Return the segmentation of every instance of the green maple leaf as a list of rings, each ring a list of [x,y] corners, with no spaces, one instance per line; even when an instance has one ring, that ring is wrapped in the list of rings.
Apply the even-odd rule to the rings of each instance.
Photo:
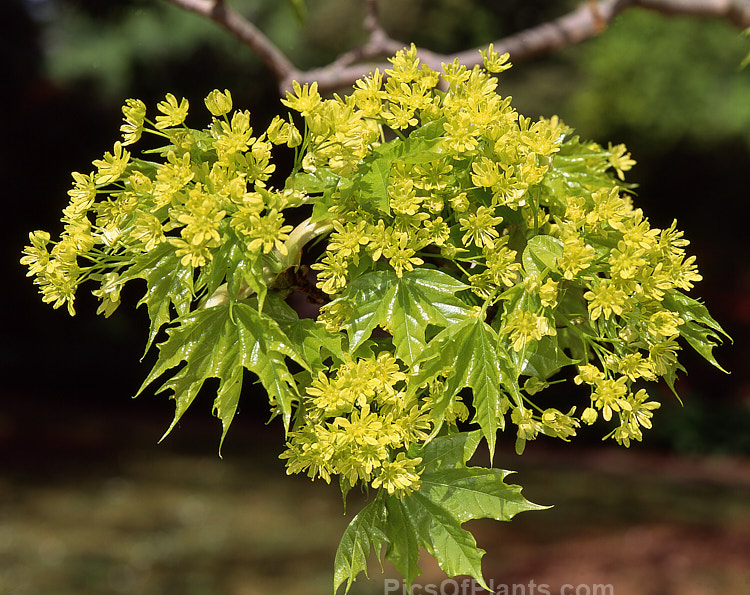
[[[388,192],[389,179],[392,166],[398,161],[409,164],[424,163],[444,158],[443,154],[437,151],[436,147],[441,141],[438,130],[442,130],[442,120],[441,122],[428,124],[412,132],[408,138],[404,140],[397,138],[382,144],[374,149],[371,156],[365,159],[365,163],[360,168],[358,182],[346,191],[346,196],[350,192],[356,197],[359,204],[369,210],[373,207],[379,211],[388,215],[391,213]]]
[[[121,277],[122,283],[135,279],[146,280],[147,290],[137,306],[146,305],[150,321],[150,326],[146,349],[147,352],[161,327],[171,321],[170,305],[173,305],[179,317],[188,314],[194,296],[193,279],[193,269],[181,266],[173,248],[168,243],[163,243],[150,252],[137,256],[134,260],[134,264],[126,270]]]
[[[438,437],[423,446],[413,445],[408,452],[410,457],[422,456],[423,466],[420,489],[401,498],[381,492],[349,525],[337,552],[335,566],[334,593],[345,581],[347,593],[358,573],[366,570],[366,560],[371,548],[378,552],[387,543],[386,558],[392,562],[410,585],[421,572],[417,563],[421,546],[425,548],[437,561],[443,571],[449,576],[466,575],[473,577],[483,588],[488,589],[481,572],[481,560],[485,552],[478,547],[472,535],[460,526],[468,520],[484,518],[507,521],[520,512],[547,508],[529,502],[521,493],[521,486],[504,483],[509,471],[465,465],[482,439],[479,431]]]
[[[517,369],[523,374],[545,380],[557,372],[563,367],[578,362],[566,355],[559,345],[558,336],[545,336],[537,341],[530,342],[521,353],[511,352],[511,356],[516,363]]]
[[[358,196],[358,202],[364,205],[371,206],[376,208],[383,213],[390,216],[390,207],[387,189],[390,171],[393,161],[392,159],[379,158],[361,167],[362,175],[357,184],[351,188],[356,189]]]
[[[717,321],[712,318],[707,309],[702,303],[678,291],[673,291],[664,297],[664,306],[678,313],[685,322],[678,327],[680,335],[705,359],[720,370],[726,372],[713,355],[713,348],[722,342],[722,337],[731,339]]]
[[[296,311],[290,306],[276,293],[270,293],[268,297],[264,311],[275,320],[293,345],[297,346],[300,354],[304,359],[311,374],[315,376],[319,370],[329,369],[324,363],[324,359],[330,356],[337,361],[343,361],[345,356],[342,345],[343,337],[340,333],[333,333],[327,330],[324,324],[310,318],[300,318]]]
[[[418,269],[403,274],[400,279],[392,270],[377,271],[366,274],[352,282],[339,299],[354,304],[348,321],[342,324],[350,339],[350,351],[354,352],[370,335],[377,326],[388,328],[392,333],[396,356],[411,366],[419,357],[426,344],[425,335],[428,325],[446,327],[472,315],[473,311],[453,294],[469,287],[445,273],[432,269]]]
[[[226,280],[225,290],[229,298],[236,299],[244,285],[252,290],[258,297],[260,311],[268,288],[262,283],[263,275],[263,265],[262,258],[256,254],[247,254],[246,243],[227,227],[224,231],[225,240],[217,250],[210,262],[203,268],[196,284],[196,290],[204,291],[207,296],[212,296]]]
[[[372,548],[379,555],[383,545],[389,540],[384,532],[386,511],[383,499],[378,497],[364,507],[349,524],[343,535],[335,556],[334,567],[334,595],[342,583],[346,582],[345,592],[348,592],[352,584],[360,572],[364,572],[367,578],[367,559]]]
[[[181,318],[178,326],[168,329],[168,339],[159,345],[159,358],[137,394],[140,394],[146,386],[184,361],[185,365],[163,383],[157,392],[172,390],[176,403],[175,417],[164,436],[168,435],[193,401],[208,378],[219,378],[219,386],[214,404],[214,413],[222,422],[222,443],[235,414],[242,385],[244,368],[255,373],[282,415],[286,430],[289,426],[293,401],[298,397],[295,382],[286,364],[287,357],[307,368],[305,360],[293,346],[276,321],[245,303],[231,303],[211,308],[201,309]]]
[[[517,381],[518,374],[511,358],[500,342],[497,333],[487,323],[475,318],[470,318],[447,327],[431,340],[413,367],[417,370],[409,379],[409,395],[414,394],[419,387],[441,375],[445,376],[444,392],[434,402],[432,412],[435,428],[433,435],[441,429],[445,409],[463,387],[471,387],[475,414],[473,422],[478,423],[489,446],[491,459],[494,454],[497,431],[504,429],[504,406],[508,393],[516,403],[522,403]]]
[[[522,254],[522,262],[525,270],[529,273],[540,275],[546,270],[557,271],[557,259],[561,257],[563,253],[563,242],[557,238],[547,235],[536,235],[529,239],[525,248]]]

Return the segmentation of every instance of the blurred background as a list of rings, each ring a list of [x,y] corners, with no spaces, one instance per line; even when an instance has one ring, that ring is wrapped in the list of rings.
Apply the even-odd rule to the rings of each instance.
[[[330,594],[334,554],[340,535],[360,504],[353,498],[345,517],[337,488],[284,474],[280,426],[267,425],[263,394],[246,394],[219,459],[220,423],[210,416],[211,394],[201,395],[169,438],[156,445],[172,418],[172,402],[147,392],[133,400],[154,354],[139,361],[145,344],[148,316],[134,307],[139,295],[124,293],[124,305],[108,320],[95,316],[95,302],[81,294],[74,319],[43,304],[18,261],[30,230],[45,229],[57,234],[72,171],[83,171],[118,139],[123,99],[136,96],[152,107],[169,91],[199,107],[209,90],[230,88],[238,107],[250,109],[258,126],[265,126],[280,107],[275,79],[251,52],[213,24],[158,0],[4,0],[0,9],[3,138],[0,147],[0,170],[8,229],[1,236],[3,339],[0,343],[0,594]],[[663,386],[656,389],[664,404],[643,444],[625,450],[594,440],[565,445],[541,439],[516,458],[510,437],[500,441],[496,465],[514,470],[529,499],[555,508],[520,516],[509,524],[470,522],[485,556],[484,575],[499,585],[564,585],[612,584],[617,595],[750,594],[750,254],[748,238],[750,147],[750,69],[739,69],[750,42],[727,22],[662,16],[635,8],[622,14],[599,38],[514,67],[502,75],[501,90],[525,116],[559,115],[582,136],[603,143],[626,143],[638,163],[628,179],[639,184],[637,202],[657,228],[677,218],[705,279],[694,289],[735,341],[715,350],[727,376],[686,350],[681,360],[690,373],[677,383],[684,407]],[[577,1],[509,0],[380,0],[383,26],[395,38],[446,53],[484,44],[566,13]],[[230,2],[257,25],[302,69],[322,65],[364,40],[362,1],[310,0],[303,20],[291,0],[234,0]],[[394,569],[373,564],[370,583],[360,579],[351,593],[381,593]],[[437,583],[444,578],[426,557],[421,583]]]

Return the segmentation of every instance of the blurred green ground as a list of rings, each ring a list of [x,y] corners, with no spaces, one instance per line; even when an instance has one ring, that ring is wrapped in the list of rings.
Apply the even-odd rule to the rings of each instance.
[[[0,423],[0,446],[7,457],[0,480],[0,594],[19,595],[139,594],[226,595],[330,595],[333,558],[342,531],[360,505],[356,496],[349,501],[350,516],[344,516],[337,488],[284,475],[275,430],[249,420],[233,430],[235,442],[221,461],[215,454],[215,437],[185,424],[177,441],[157,446],[143,436],[159,437],[159,428],[130,419],[104,420],[74,414],[30,440]],[[548,511],[524,513],[510,523],[475,521],[468,524],[487,553],[484,563],[485,576],[498,585],[545,584],[558,591],[561,585],[613,584],[615,595],[746,595],[750,588],[750,458],[675,457],[641,449],[621,450],[609,447],[595,450],[532,443],[523,458],[499,452],[497,465],[520,471],[514,477],[533,502],[556,505]],[[370,581],[358,580],[351,592],[356,595],[384,593],[384,579],[397,576],[389,565],[383,575],[374,561]],[[424,558],[422,584],[439,584],[443,577],[430,558]]]

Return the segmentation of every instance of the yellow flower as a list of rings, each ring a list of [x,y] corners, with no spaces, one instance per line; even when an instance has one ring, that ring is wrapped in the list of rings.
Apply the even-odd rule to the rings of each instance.
[[[539,295],[542,306],[554,308],[557,306],[558,294],[558,282],[548,278],[545,282],[539,289]]]
[[[146,112],[146,105],[140,100],[130,99],[126,99],[126,103],[122,108],[124,122],[120,129],[123,135],[123,144],[128,145],[134,143],[141,138]]]
[[[604,373],[592,364],[585,364],[578,367],[579,374],[574,379],[575,384],[579,385],[582,383],[593,385],[600,380],[604,379]]]
[[[401,278],[405,270],[409,271],[413,270],[414,265],[421,265],[424,261],[419,257],[415,256],[416,251],[409,246],[409,237],[407,233],[401,232],[395,232],[391,235],[392,239],[388,246],[383,249],[383,256],[388,259],[389,263],[395,270],[397,277]]]
[[[356,264],[358,261],[357,256],[361,247],[368,243],[369,239],[365,232],[366,222],[361,220],[358,224],[348,224],[344,226],[336,220],[333,224],[334,232],[331,234],[328,246],[328,250],[333,253],[337,253],[341,258],[352,259]]]
[[[229,123],[222,121],[215,121],[216,125],[212,127],[212,133],[215,139],[213,145],[221,158],[237,153],[245,152],[248,148],[256,139],[252,136],[253,130],[250,124],[250,115],[249,111],[237,111],[233,115]]]
[[[494,73],[500,73],[512,67],[511,63],[509,62],[510,54],[506,52],[501,55],[494,49],[494,45],[490,44],[487,50],[479,50],[483,60],[484,68],[488,71]]]
[[[511,413],[511,420],[517,427],[517,437],[523,440],[534,440],[542,428],[542,424],[533,417],[533,411],[530,409],[522,409],[519,407],[515,407]]]
[[[632,407],[626,396],[628,392],[626,383],[628,378],[621,376],[617,380],[607,379],[601,379],[596,381],[594,393],[591,395],[593,405],[602,411],[603,419],[607,421],[611,420],[613,410],[617,412],[621,411],[630,412]]]
[[[679,334],[678,326],[684,324],[684,320],[675,313],[668,310],[659,310],[651,315],[648,319],[647,324],[648,333],[657,341],[670,338]]]
[[[149,251],[166,240],[161,221],[156,216],[151,213],[142,211],[138,211],[136,215],[136,220],[130,232],[132,238],[144,243],[143,250]]]
[[[404,129],[415,125],[419,122],[415,116],[415,112],[412,108],[399,105],[391,104],[387,110],[382,113],[383,118],[388,126],[393,129]]]
[[[418,457],[413,459],[407,458],[404,452],[400,452],[394,461],[384,461],[381,465],[371,485],[376,489],[382,487],[391,495],[395,494],[400,498],[409,493],[418,490],[420,485],[420,473],[416,467],[421,463],[422,459]]]
[[[584,298],[589,301],[588,308],[591,320],[595,321],[603,314],[605,319],[609,319],[612,314],[621,315],[623,311],[628,305],[628,296],[609,279],[603,279],[592,286],[591,290],[584,293]]]
[[[467,231],[462,238],[462,243],[467,247],[473,242],[476,247],[482,247],[493,248],[495,239],[499,237],[499,233],[497,227],[504,219],[499,216],[495,217],[492,209],[484,206],[479,206],[475,213],[468,214],[466,218],[459,219],[459,223],[462,230]]]
[[[285,225],[284,216],[275,209],[271,209],[268,213],[262,216],[254,215],[250,215],[250,224],[248,228],[240,229],[250,240],[247,246],[248,250],[253,251],[259,250],[266,254],[275,249],[282,255],[287,255],[287,249],[284,242],[288,237],[289,232],[293,229],[291,225]]]
[[[651,363],[639,352],[635,352],[626,354],[622,356],[612,356],[607,359],[607,365],[621,374],[628,377],[629,380],[634,381],[640,378],[648,380],[656,380]]]
[[[176,248],[176,255],[180,260],[181,265],[186,267],[190,266],[194,268],[198,268],[203,266],[212,259],[212,254],[209,248],[204,244],[195,244],[186,241],[180,238],[169,238],[169,243]]]
[[[556,330],[546,317],[537,315],[529,311],[514,311],[507,319],[501,333],[509,335],[513,350],[517,352],[522,351],[528,342],[540,340],[544,336],[556,336]]]
[[[572,417],[575,411],[575,406],[566,415],[560,411],[554,408],[549,408],[544,411],[541,416],[542,430],[544,434],[552,436],[568,441],[569,437],[576,435],[576,428],[581,425],[576,419]]]
[[[24,256],[20,259],[20,264],[28,267],[29,269],[27,276],[39,275],[45,271],[49,263],[50,256],[47,247],[50,242],[50,233],[38,230],[29,234],[30,245],[25,247],[23,251]]]
[[[157,108],[163,115],[156,117],[156,128],[161,130],[183,124],[188,112],[189,104],[188,100],[184,98],[178,103],[176,98],[173,94],[169,93],[165,96],[165,100],[157,104]]]
[[[311,84],[306,83],[301,87],[298,81],[292,81],[294,93],[287,91],[286,98],[281,100],[282,104],[298,112],[304,117],[310,115],[321,103],[321,97],[318,92],[318,85],[316,81]]]
[[[595,254],[593,247],[585,243],[582,237],[570,233],[564,240],[563,251],[562,255],[558,260],[558,264],[563,272],[563,276],[568,280],[572,280],[579,272],[590,267],[591,263],[594,258]]]
[[[320,271],[317,276],[317,287],[326,293],[332,295],[341,291],[346,287],[348,276],[348,260],[332,254],[326,254],[320,262],[311,265],[311,269]]]
[[[100,289],[91,291],[93,295],[102,301],[97,310],[97,314],[104,314],[105,317],[108,317],[116,310],[120,303],[120,293],[122,285],[119,281],[119,274],[112,272],[106,274],[102,277]]]
[[[443,140],[444,146],[449,150],[459,154],[471,154],[475,152],[479,144],[479,139],[481,135],[481,131],[475,124],[470,113],[460,112],[451,116],[449,120],[445,122],[444,127],[446,134]]]
[[[629,171],[636,162],[631,157],[624,144],[619,144],[614,146],[609,142],[608,149],[609,154],[607,160],[615,170],[619,179],[624,180],[624,172]]]
[[[491,188],[501,180],[501,175],[499,172],[499,166],[497,161],[491,160],[483,156],[472,163],[472,171],[471,178],[473,183],[480,187]]]
[[[356,105],[363,113],[367,117],[376,117],[380,112],[383,98],[386,94],[381,90],[382,84],[382,75],[377,68],[373,74],[358,80],[355,84],[355,88],[352,94]]]
[[[104,185],[109,184],[119,179],[124,172],[130,159],[130,153],[122,148],[123,146],[121,141],[115,142],[113,152],[106,152],[102,160],[94,160],[92,164],[98,168],[94,180],[97,185]]]
[[[302,137],[300,133],[293,123],[282,120],[279,116],[275,116],[268,128],[266,132],[268,139],[274,144],[278,145],[284,143],[291,148],[298,146],[302,143]]]

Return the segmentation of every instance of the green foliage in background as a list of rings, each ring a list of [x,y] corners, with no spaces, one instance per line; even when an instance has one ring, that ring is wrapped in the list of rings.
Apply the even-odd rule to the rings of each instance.
[[[123,138],[86,173],[75,173],[59,241],[43,230],[32,233],[22,259],[47,303],[73,311],[77,289],[90,281],[107,317],[119,306],[122,287],[136,280],[150,319],[148,347],[166,330],[157,361],[142,387],[156,383],[176,401],[173,428],[209,379],[219,379],[213,410],[226,435],[249,377],[262,384],[273,416],[280,418],[287,437],[286,470],[338,483],[344,496],[357,486],[373,496],[345,532],[335,560],[334,590],[351,587],[372,548],[394,563],[410,584],[420,572],[417,561],[420,546],[433,555],[447,575],[472,575],[482,586],[481,551],[461,523],[478,517],[508,520],[520,511],[538,509],[504,480],[509,472],[468,464],[482,439],[492,461],[499,431],[514,434],[517,453],[541,434],[569,441],[583,424],[602,423],[607,437],[625,445],[642,437],[659,405],[642,386],[662,378],[673,388],[685,343],[719,368],[711,351],[725,333],[699,301],[686,295],[701,277],[677,227],[653,229],[642,211],[633,205],[623,174],[635,163],[622,145],[605,147],[579,139],[557,118],[534,121],[521,115],[497,91],[496,74],[509,68],[508,56],[485,50],[483,68],[467,69],[455,61],[438,73],[419,63],[414,46],[394,56],[391,69],[359,80],[350,95],[323,100],[314,85],[297,85],[282,103],[297,114],[275,118],[265,130],[253,130],[249,111],[235,110],[230,92],[213,91],[204,101],[212,119],[207,128],[188,127],[189,101],[168,94],[152,120],[144,103],[130,98],[124,107]],[[274,158],[286,146],[295,160],[281,187],[271,186]],[[540,406],[538,394],[560,381],[571,385],[567,400],[556,407]],[[314,318],[302,318],[285,300],[295,291],[322,305]],[[165,145],[137,156],[128,150],[147,133]]]
[[[195,74],[207,75],[204,69],[231,69],[246,76],[261,69],[259,59],[237,40],[212,23],[164,2],[115,2],[106,9],[104,14],[92,14],[75,3],[57,2],[53,16],[45,22],[46,72],[52,79],[62,84],[90,83],[104,97],[122,97],[137,83],[136,78],[145,69],[172,63],[184,69],[184,62],[196,61]],[[292,9],[284,3],[237,0],[231,4],[261,25],[283,49],[293,46],[302,31]],[[209,55],[208,63],[197,58]]]
[[[570,55],[577,71],[579,86],[569,97],[566,113],[576,123],[577,129],[604,135],[640,136],[651,151],[665,150],[679,142],[691,142],[697,145],[716,143],[729,138],[740,138],[750,145],[750,111],[750,71],[740,69],[740,65],[748,50],[747,39],[728,23],[684,17],[667,18],[649,11],[630,10],[618,17],[605,34],[582,47],[571,48]]]

